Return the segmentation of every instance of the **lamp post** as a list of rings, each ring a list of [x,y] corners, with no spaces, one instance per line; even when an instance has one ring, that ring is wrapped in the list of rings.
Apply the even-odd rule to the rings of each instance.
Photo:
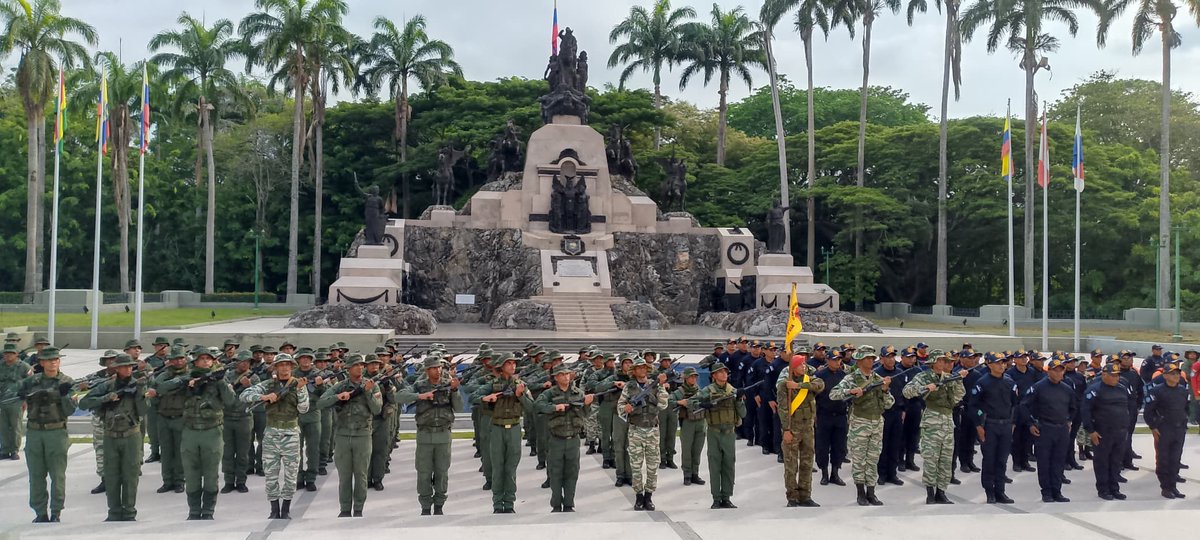
[[[820,251],[825,260],[825,284],[828,285],[830,284],[830,258],[836,253],[836,248],[832,246],[828,250],[824,247],[820,247]]]

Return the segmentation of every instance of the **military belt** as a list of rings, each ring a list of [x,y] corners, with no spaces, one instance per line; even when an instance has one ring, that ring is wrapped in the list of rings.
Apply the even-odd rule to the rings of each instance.
[[[299,423],[295,418],[290,420],[268,420],[266,427],[277,429],[290,430],[299,428]]]
[[[713,424],[708,426],[709,429],[723,432],[732,431],[737,427],[731,424]]]
[[[133,428],[121,431],[117,431],[105,430],[105,437],[117,439],[129,437],[136,435],[141,435],[140,426],[134,426]]]
[[[65,429],[67,425],[66,421],[46,423],[40,423],[29,421],[27,424],[27,428],[31,430],[41,430],[45,431],[52,430]]]

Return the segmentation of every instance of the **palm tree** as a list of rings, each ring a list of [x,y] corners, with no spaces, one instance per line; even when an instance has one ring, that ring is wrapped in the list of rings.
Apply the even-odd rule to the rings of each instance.
[[[1042,69],[1049,69],[1048,59],[1038,53],[1052,53],[1060,47],[1058,38],[1042,32],[1046,23],[1059,22],[1066,24],[1069,35],[1076,36],[1079,27],[1077,17],[1072,10],[1084,7],[1091,8],[1099,14],[1101,10],[1098,0],[977,0],[962,15],[960,29],[963,40],[970,41],[977,29],[987,26],[987,51],[992,54],[1003,45],[1020,58],[1019,66],[1025,73],[1025,126],[1025,171],[1026,175],[1024,237],[1024,279],[1025,305],[1032,308],[1035,295],[1034,272],[1034,218],[1036,170],[1034,136],[1037,130],[1030,128],[1036,124],[1039,109],[1035,89],[1035,74]]]
[[[788,253],[791,254],[790,227],[790,199],[788,187],[788,176],[786,152],[786,134],[784,129],[781,105],[779,95],[776,65],[773,48],[774,29],[785,13],[778,1],[772,0],[767,0],[763,5],[760,11],[759,24],[767,62],[772,103],[774,115],[779,166],[780,182],[780,204],[787,208],[784,212],[784,222],[785,244]]]
[[[690,7],[672,9],[670,0],[656,0],[650,11],[640,6],[632,7],[628,16],[613,28],[609,35],[610,43],[615,44],[624,38],[624,42],[617,46],[610,55],[607,65],[610,69],[627,63],[620,76],[619,83],[622,87],[635,71],[651,72],[654,85],[654,105],[657,110],[662,107],[661,77],[664,64],[668,70],[682,60],[680,56],[684,43],[683,27],[686,21],[696,17],[696,11]],[[656,126],[655,131],[654,149],[661,148],[661,130]]]
[[[411,112],[408,102],[410,79],[414,79],[421,88],[427,88],[446,79],[448,74],[462,76],[462,70],[453,58],[453,49],[446,43],[440,40],[430,39],[426,32],[426,19],[419,14],[405,21],[403,28],[398,28],[392,21],[384,17],[377,17],[374,22],[376,32],[364,47],[362,58],[363,65],[371,66],[362,71],[361,85],[373,94],[379,91],[386,83],[390,96],[394,101],[395,129],[394,136],[399,145],[401,165],[406,164],[408,153],[408,128]],[[410,186],[408,172],[401,166],[401,181],[402,213],[403,218],[410,218]]]
[[[339,25],[347,10],[345,0],[255,0],[255,7],[258,11],[245,17],[238,27],[247,51],[247,71],[254,65],[260,65],[270,72],[283,68],[286,75],[286,88],[292,92],[294,103],[288,255],[286,290],[289,299],[297,295],[298,267],[299,197],[299,180],[305,137],[304,96],[311,76],[310,63],[306,61],[307,48],[318,39],[324,27]],[[279,77],[272,78],[272,88]]]
[[[180,28],[161,32],[150,40],[148,47],[155,54],[149,61],[163,70],[162,78],[175,84],[175,109],[182,110],[185,99],[195,98],[197,119],[197,150],[195,168],[195,186],[202,185],[201,174],[206,160],[208,176],[205,239],[205,272],[204,293],[214,293],[216,189],[215,164],[213,149],[213,126],[211,118],[214,103],[220,94],[239,92],[240,86],[236,75],[225,67],[227,63],[243,55],[240,42],[233,38],[234,24],[226,19],[217,20],[210,27],[183,11],[177,20]],[[179,52],[157,52],[168,47],[175,49]]]
[[[56,90],[58,69],[63,68],[86,67],[90,64],[87,52],[82,45],[67,38],[75,34],[90,46],[98,42],[96,30],[90,25],[80,20],[62,16],[60,0],[36,0],[31,4],[23,0],[0,2],[0,22],[4,31],[0,36],[0,55],[7,56],[15,52],[19,53],[16,69],[16,85],[22,100],[27,128],[27,160],[28,166],[26,226],[26,248],[24,292],[27,298],[42,288],[42,242],[45,216],[42,201],[45,188],[45,107]]]
[[[741,6],[729,11],[722,11],[719,5],[714,3],[711,14],[712,18],[711,24],[689,23],[683,27],[689,43],[683,52],[685,61],[691,62],[682,70],[679,87],[682,91],[695,75],[703,75],[705,86],[717,76],[719,97],[716,164],[722,167],[725,162],[725,148],[727,125],[727,99],[731,77],[736,76],[751,87],[752,83],[751,67],[767,68],[763,42],[756,32],[756,26]]]
[[[961,49],[962,41],[959,31],[959,10],[961,6],[960,0],[933,0],[940,12],[944,8],[946,18],[941,103],[939,123],[939,172],[935,304],[940,305],[947,305],[948,277],[948,239],[946,209],[946,203],[948,195],[948,107],[950,87],[953,81],[954,96],[956,101],[960,98],[961,78]],[[907,7],[907,20],[910,27],[913,23],[915,12],[926,13],[928,5],[926,0],[909,0]]]
[[[1169,254],[1169,240],[1171,232],[1170,196],[1170,146],[1171,80],[1171,50],[1182,45],[1182,37],[1173,24],[1178,8],[1172,0],[1139,0],[1132,31],[1132,50],[1134,55],[1138,55],[1157,29],[1162,43],[1162,84],[1160,162],[1159,225],[1158,278],[1162,284],[1157,303],[1165,307],[1171,307],[1170,293],[1172,278]],[[1098,46],[1103,47],[1106,43],[1107,32],[1113,20],[1127,9],[1132,0],[1117,0],[1112,4],[1106,5],[1101,17],[1097,38]],[[1200,24],[1200,0],[1182,0],[1190,9]]]

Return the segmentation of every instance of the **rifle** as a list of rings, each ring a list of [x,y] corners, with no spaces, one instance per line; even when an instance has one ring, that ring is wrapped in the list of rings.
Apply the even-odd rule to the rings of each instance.
[[[357,396],[362,394],[365,390],[365,380],[364,383],[356,385],[349,391],[350,395],[348,399],[344,401],[338,401],[337,403],[338,407],[343,407]],[[374,383],[378,386],[381,381],[388,376],[385,373],[381,372],[374,377],[366,379]]]
[[[226,372],[225,368],[203,375],[196,377],[191,377],[185,387],[191,388],[194,393],[198,393],[204,386],[211,382],[223,380]]]
[[[0,405],[6,405],[11,403],[30,399],[40,394],[53,392],[56,388],[49,387],[39,389],[27,394],[23,394],[18,391],[14,391],[12,395],[4,398],[0,400]],[[57,388],[60,396],[66,396],[70,394],[72,384],[63,382]]]
[[[593,403],[596,403],[596,399],[606,395],[618,392],[622,390],[621,388],[614,387],[610,389],[602,392],[593,393]],[[567,403],[573,407],[583,408],[585,406],[583,401],[571,401]]]
[[[959,381],[963,379],[962,375],[956,374],[951,376],[932,383],[937,387],[940,388],[946,384],[951,383],[949,382]],[[922,388],[919,395],[924,395],[930,392],[927,388],[923,387]]]
[[[88,376],[75,382],[71,387],[71,393],[83,390],[83,386],[91,387],[100,382],[111,377],[106,373],[106,369]]]
[[[410,348],[399,355],[400,358],[402,359],[419,346],[419,344],[413,344]]]
[[[282,398],[289,393],[292,389],[296,387],[295,382],[298,379],[295,377],[291,377],[281,390],[276,391],[278,398]],[[246,408],[246,412],[248,413],[252,412],[260,406],[266,404],[267,402],[261,400],[251,405]]]
[[[630,399],[629,398],[628,403],[636,408],[643,406],[650,396],[656,394],[656,392],[658,385],[657,379],[653,379],[646,385],[640,388],[640,391]]]
[[[862,387],[863,394],[875,389],[883,386],[883,380],[879,380]],[[903,376],[913,371],[919,370],[921,366],[915,366],[889,378],[894,379],[898,379]]]
[[[707,401],[701,401],[701,408],[709,409],[725,401],[741,397],[748,391],[762,385],[765,381],[761,380],[739,389],[736,389],[730,393],[717,398],[715,400],[711,399]]]

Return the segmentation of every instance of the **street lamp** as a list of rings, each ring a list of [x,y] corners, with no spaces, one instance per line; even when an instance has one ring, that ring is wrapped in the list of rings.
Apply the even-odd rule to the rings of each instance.
[[[836,253],[836,247],[831,246],[827,251],[825,247],[820,247],[820,251],[825,260],[825,284],[830,286],[830,258]]]

